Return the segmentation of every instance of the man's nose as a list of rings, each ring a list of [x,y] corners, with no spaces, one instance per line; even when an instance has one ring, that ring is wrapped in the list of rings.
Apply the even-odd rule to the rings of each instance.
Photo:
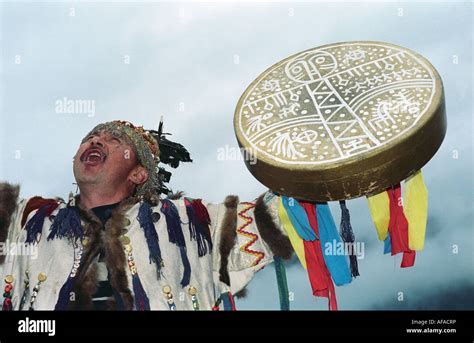
[[[96,136],[91,139],[91,145],[97,145],[101,147],[104,147],[103,139],[100,137]]]

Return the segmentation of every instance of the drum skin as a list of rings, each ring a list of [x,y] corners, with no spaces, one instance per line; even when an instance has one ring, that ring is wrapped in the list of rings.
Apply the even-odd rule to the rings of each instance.
[[[234,129],[248,169],[258,180],[274,192],[301,200],[321,202],[337,200],[345,200],[378,193],[399,183],[424,166],[434,155],[443,141],[447,129],[443,84],[438,72],[424,57],[410,50],[389,43],[361,41],[330,44],[307,50],[289,57],[275,64],[264,72],[245,90],[236,107],[234,118]]]

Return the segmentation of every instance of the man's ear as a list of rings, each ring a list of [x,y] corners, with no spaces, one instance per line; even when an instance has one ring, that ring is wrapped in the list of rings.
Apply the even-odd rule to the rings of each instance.
[[[139,165],[138,164],[132,171],[129,176],[129,180],[135,184],[138,185],[145,183],[148,179],[148,171],[143,166]]]

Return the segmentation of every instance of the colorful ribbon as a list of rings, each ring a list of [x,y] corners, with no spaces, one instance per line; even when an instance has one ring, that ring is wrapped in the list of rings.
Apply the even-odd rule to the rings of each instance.
[[[392,256],[403,252],[403,256],[401,268],[410,267],[414,265],[416,255],[415,250],[423,250],[426,227],[427,209],[427,191],[422,178],[421,172],[417,172],[415,175],[406,181],[405,208],[404,211],[403,200],[401,196],[401,189],[399,184],[383,192],[368,198],[369,207],[377,232],[379,239],[384,241],[384,255],[390,251]]]
[[[405,181],[404,212],[409,225],[409,229],[408,233],[409,239],[409,249],[418,251],[423,250],[424,246],[427,219],[428,203],[428,194],[427,189],[424,183],[421,170]]]
[[[319,202],[316,206],[318,230],[319,228],[319,236],[325,262],[333,280],[336,285],[339,286],[350,283],[352,281],[352,277],[348,261],[348,257],[344,253],[345,249],[341,238],[339,234],[327,203],[319,204]],[[342,247],[343,254],[338,253],[339,247]]]
[[[313,241],[317,239],[317,236],[312,229],[305,211],[299,203],[299,202],[294,199],[282,196],[282,202],[285,209],[290,219],[292,224],[296,231],[303,240],[308,241]]]
[[[390,234],[387,234],[387,238],[384,241],[384,252],[382,253],[387,254],[391,253],[391,248],[392,250],[391,245]]]
[[[300,262],[304,269],[307,269],[303,241],[296,231],[292,224],[290,219],[288,216],[287,212],[284,207],[282,196],[279,201],[278,212],[280,222],[287,234],[291,244]]]
[[[404,214],[402,201],[400,183],[392,188],[387,190],[390,202],[390,215],[389,230],[392,250],[391,254],[393,255],[403,252],[403,257],[401,265],[402,268],[414,266],[415,252],[410,250],[408,240],[408,222]]]
[[[224,311],[236,311],[236,308],[233,296],[230,292],[226,292],[221,294],[221,298],[223,303],[224,309]]]
[[[285,267],[282,258],[275,256],[274,255],[275,269],[277,279],[279,295],[280,305],[280,309],[284,311],[290,310],[289,298],[289,294],[287,280]]]
[[[351,273],[352,277],[356,277],[360,275],[358,269],[357,255],[355,251],[355,237],[350,221],[350,214],[345,201],[339,201],[341,210],[341,216],[340,233],[341,237],[344,242],[345,246],[352,249],[349,252],[349,261]]]
[[[334,287],[329,271],[325,263],[321,247],[321,243],[318,239],[314,241],[303,241],[305,250],[305,257],[307,264],[307,270],[314,296],[328,298],[328,306],[330,310],[337,310],[337,304]],[[316,211],[314,204],[302,202],[302,205],[306,213],[310,224],[316,235],[319,235]]]
[[[369,207],[371,214],[372,219],[375,225],[379,240],[386,240],[388,233],[388,229],[390,218],[390,214],[389,197],[386,191],[369,197],[367,197]]]

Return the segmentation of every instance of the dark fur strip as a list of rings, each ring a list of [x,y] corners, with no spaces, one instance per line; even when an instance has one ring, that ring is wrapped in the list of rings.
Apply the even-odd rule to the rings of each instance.
[[[8,231],[11,221],[11,217],[17,206],[17,202],[19,193],[19,186],[17,185],[14,186],[7,183],[0,183],[0,242],[5,242],[8,236]],[[0,264],[4,262],[5,256],[3,253],[0,257]]]
[[[171,192],[167,195],[167,199],[174,200],[178,200],[182,198],[183,198],[184,194],[185,194],[184,191],[178,191],[176,192]]]
[[[257,199],[254,213],[256,224],[261,237],[269,247],[273,254],[286,260],[291,258],[293,251],[289,238],[280,231],[272,218],[268,208],[264,201],[264,193]]]
[[[114,311],[118,310],[117,308],[117,304],[115,299],[114,298],[110,298],[106,301],[106,305],[105,309],[108,311]]]
[[[124,310],[133,310],[134,300],[130,289],[128,283],[126,268],[127,268],[127,261],[124,250],[119,238],[123,233],[125,218],[125,212],[134,204],[138,201],[136,198],[130,198],[123,201],[117,208],[113,210],[112,215],[106,224],[105,230],[104,243],[107,268],[109,272],[111,285],[123,300]]]
[[[102,230],[101,231],[102,225],[100,221],[92,211],[84,209],[80,205],[76,208],[78,208],[81,219],[85,222],[84,227],[84,234],[88,239],[88,244],[84,248],[82,262],[79,270],[78,271],[78,278],[80,281],[81,278],[89,268],[89,266],[98,255],[100,251],[103,247]]]
[[[94,310],[94,306],[92,300],[92,295],[96,293],[98,286],[97,277],[98,279],[97,270],[97,265],[98,264],[94,263],[89,265],[87,269],[83,274],[80,280],[76,280],[74,287],[74,295],[75,293],[74,301],[70,301],[69,310]]]
[[[219,279],[230,287],[230,277],[228,271],[228,259],[230,252],[234,246],[237,233],[237,206],[239,203],[239,197],[232,195],[226,197],[224,202],[225,208],[226,206],[224,217],[220,228],[221,232],[221,236],[219,248],[220,255],[221,257],[219,273]]]
[[[98,255],[103,247],[102,226],[100,221],[91,210],[83,209],[80,205],[77,206],[81,218],[84,222],[84,233],[87,237],[89,243],[84,248],[82,260],[81,264],[77,273],[74,289],[75,295],[75,301],[70,303],[69,309],[74,310],[89,310],[93,309],[92,296],[96,291],[98,286],[97,275],[97,266],[95,262]],[[78,203],[77,198],[75,203]]]
[[[233,295],[235,298],[239,299],[243,299],[247,297],[248,293],[248,289],[245,287],[243,288]]]

